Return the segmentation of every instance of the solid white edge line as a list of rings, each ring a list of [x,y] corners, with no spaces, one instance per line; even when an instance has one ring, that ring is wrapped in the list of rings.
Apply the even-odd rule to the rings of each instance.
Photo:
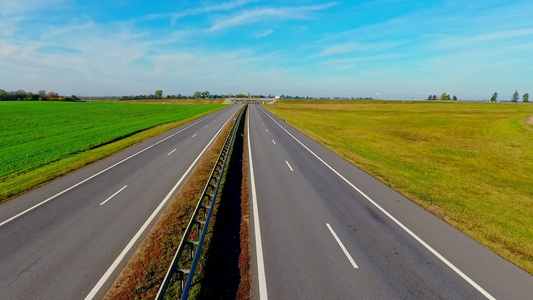
[[[247,122],[247,132],[249,160],[250,180],[251,191],[253,212],[254,226],[254,230],[256,249],[256,253],[258,273],[259,293],[259,300],[266,300],[268,299],[265,270],[261,236],[259,217],[255,183],[255,179],[253,167],[252,153],[251,149],[250,128],[250,120],[251,114],[249,112]]]
[[[196,122],[167,137],[158,142],[155,143],[126,158],[95,174],[62,191],[29,208],[0,223],[0,227],[25,214],[46,203],[69,191],[90,180],[115,167],[130,159],[163,142],[188,129],[195,125],[208,119],[215,116],[212,116],[205,119]]]
[[[197,134],[196,133],[191,137],[195,137]]]
[[[388,217],[410,235],[428,250],[443,262],[454,271],[461,277],[470,284],[488,299],[495,300],[495,298],[449,261],[424,241],[378,204],[343,176],[328,164],[312,151],[289,132],[285,128],[272,118],[269,114],[265,113],[266,115],[289,135],[332,171],[355,190],[365,198]]]
[[[192,169],[199,159],[212,143],[222,130],[229,121],[229,117],[228,119],[202,151],[193,162],[186,171],[183,175],[166,196],[163,200],[146,221],[130,241],[119,255],[108,269],[89,293],[85,298],[85,300],[93,299],[100,289],[108,279],[112,273],[117,267],[125,256],[130,250],[139,238],[159,212],[165,205],[172,195],[176,190],[184,179]]]
[[[99,204],[101,206],[103,205],[115,196],[126,188],[127,188],[127,185],[126,185],[112,195],[106,199],[106,200]]]
[[[293,171],[293,169],[289,163],[288,161],[285,161],[290,170]]]
[[[176,149],[174,149],[169,153],[168,152],[167,156],[171,155],[172,153],[176,151]]]
[[[355,261],[354,261],[352,257],[345,247],[341,240],[340,239],[337,235],[332,228],[329,223],[326,223],[326,225],[335,239],[342,250],[354,268],[359,268]]]

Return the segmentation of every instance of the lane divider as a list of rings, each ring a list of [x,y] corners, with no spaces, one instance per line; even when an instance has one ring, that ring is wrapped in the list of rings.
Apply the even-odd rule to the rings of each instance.
[[[289,163],[288,161],[285,161],[290,170],[293,171],[293,169]]]
[[[112,195],[106,199],[106,200],[99,204],[101,206],[103,205],[110,200],[115,196],[126,188],[127,188],[127,185],[126,185]]]
[[[167,156],[171,155],[172,153],[176,151],[176,149],[174,149],[169,153],[168,152]]]
[[[352,264],[353,268],[359,268],[358,266],[350,254],[347,250],[344,245],[335,232],[332,228],[329,223],[326,223],[326,225],[337,242],[344,253],[347,257],[351,264]]]

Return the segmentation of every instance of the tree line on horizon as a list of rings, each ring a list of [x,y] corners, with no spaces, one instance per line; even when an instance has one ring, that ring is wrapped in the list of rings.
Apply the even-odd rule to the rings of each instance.
[[[39,90],[37,93],[27,92],[23,90],[13,91],[6,91],[0,88],[0,101],[79,101],[80,99],[74,95],[70,96],[61,96],[57,93],[52,91],[48,92],[44,90]]]
[[[518,102],[520,97],[519,98],[519,94],[517,90],[516,89],[512,96],[510,101],[513,102]],[[525,103],[529,102],[529,93],[524,93],[522,97],[522,102],[526,102]],[[492,96],[490,100],[492,102],[497,102],[498,100],[498,94],[496,91]]]
[[[446,93],[442,93],[442,95],[438,98],[437,99],[437,95],[429,95],[427,99],[428,100],[435,100],[452,101],[456,101],[458,100],[456,96],[454,94],[452,98],[451,95],[450,95]]]
[[[240,94],[212,94],[208,91],[197,91],[192,95],[184,95],[180,94],[163,96],[163,90],[156,90],[154,94],[144,95],[136,95],[117,97],[120,100],[134,100],[157,99],[210,99],[233,98],[274,98],[275,96],[271,94],[267,95],[259,95],[239,93]],[[13,91],[7,91],[0,88],[0,101],[80,101],[81,99],[75,95],[69,96],[62,96],[57,93],[52,91],[48,92],[40,89],[37,93],[27,92],[23,90]],[[371,97],[321,97],[295,96],[282,94],[279,98],[286,99],[323,99],[346,100],[375,100]],[[436,95],[429,95],[427,100],[439,100],[458,101],[455,95],[452,96],[446,93],[442,93],[440,97]],[[510,102],[519,102],[520,96],[517,90],[512,95]],[[498,102],[498,94],[496,91],[489,100],[492,102]],[[529,93],[522,94],[522,102],[529,102]]]

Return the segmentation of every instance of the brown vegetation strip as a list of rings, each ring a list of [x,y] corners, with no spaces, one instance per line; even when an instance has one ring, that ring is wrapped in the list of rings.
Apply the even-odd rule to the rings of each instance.
[[[530,115],[530,116],[526,118],[526,123],[532,126],[533,126],[533,115]]]
[[[142,243],[104,297],[104,299],[153,299],[156,295],[176,250],[197,202],[206,183],[220,151],[228,134],[232,124],[228,124],[222,133],[200,161],[186,181],[178,191],[174,198],[159,218]]]
[[[236,299],[239,300],[247,300],[252,299],[252,282],[251,265],[250,246],[249,221],[250,217],[249,212],[250,212],[248,198],[249,193],[248,190],[248,153],[247,149],[249,141],[245,138],[243,150],[242,173],[241,202],[241,211],[242,215],[241,220],[241,229],[240,233],[241,245],[241,251],[239,259],[239,267],[241,278]],[[244,137],[247,137],[247,128],[245,124],[244,129]]]

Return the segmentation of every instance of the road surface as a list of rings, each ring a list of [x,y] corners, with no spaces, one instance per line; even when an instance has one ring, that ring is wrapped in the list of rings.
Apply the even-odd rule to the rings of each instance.
[[[226,122],[233,122],[231,117],[240,106],[234,105],[172,130],[70,174],[12,200],[0,205],[0,299],[98,299],[103,296],[178,187],[187,173]]]
[[[258,105],[249,105],[249,168],[252,217],[252,243],[254,282],[254,295],[256,299],[494,299],[533,299],[533,277],[489,250],[304,135]]]

